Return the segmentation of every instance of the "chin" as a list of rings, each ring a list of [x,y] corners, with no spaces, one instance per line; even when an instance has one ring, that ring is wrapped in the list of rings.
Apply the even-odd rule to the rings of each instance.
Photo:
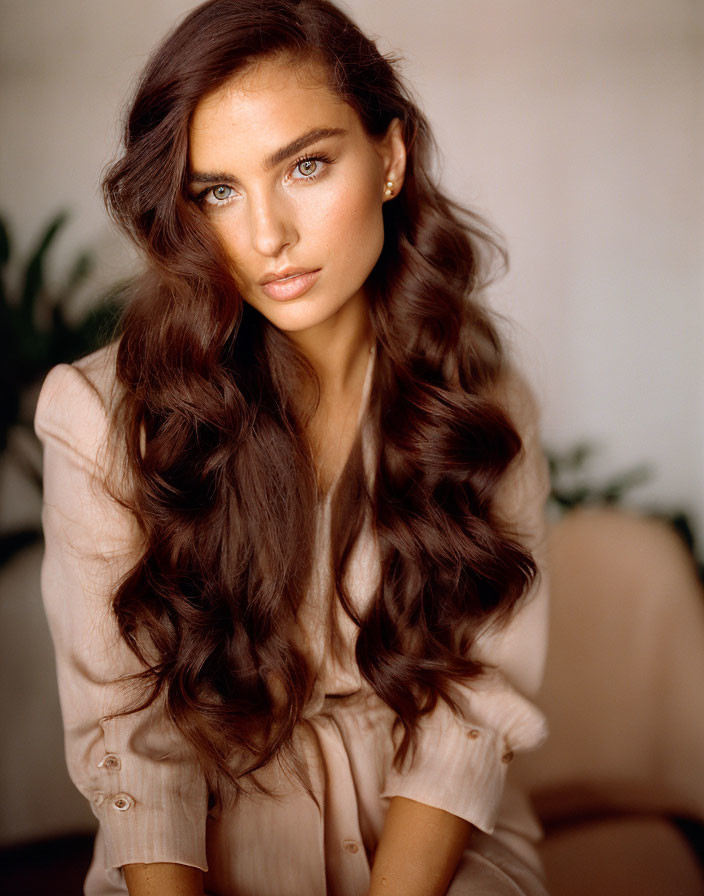
[[[283,303],[277,303],[274,307],[258,308],[261,314],[269,320],[271,324],[286,332],[299,332],[316,327],[332,319],[343,310],[350,300],[349,298],[339,304],[323,306],[322,301],[311,298],[306,304],[306,296]]]

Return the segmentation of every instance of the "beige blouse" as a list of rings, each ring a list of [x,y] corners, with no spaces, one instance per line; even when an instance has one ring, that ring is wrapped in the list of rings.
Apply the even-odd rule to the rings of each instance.
[[[540,448],[536,404],[522,380],[516,377],[506,398],[524,439],[524,450],[503,480],[501,501],[536,557],[541,574],[526,602],[502,632],[484,631],[475,644],[476,657],[494,667],[483,679],[455,689],[464,717],[458,720],[442,701],[422,721],[416,756],[400,773],[392,768],[391,711],[360,676],[354,657],[355,626],[339,605],[336,610],[348,650],[338,661],[329,649],[323,601],[329,574],[331,488],[320,508],[317,524],[320,560],[300,616],[299,641],[317,672],[316,688],[293,740],[306,758],[320,807],[274,761],[265,768],[265,781],[281,789],[280,801],[251,796],[229,808],[208,811],[206,785],[192,750],[165,717],[160,702],[137,714],[105,722],[102,717],[125,704],[124,692],[112,681],[118,674],[139,669],[138,662],[119,637],[110,609],[110,591],[135,559],[136,532],[132,519],[100,488],[105,477],[100,450],[105,442],[110,391],[114,382],[115,344],[69,365],[58,365],[45,377],[34,423],[44,448],[44,478],[42,594],[55,648],[69,774],[100,820],[94,859],[86,883],[87,896],[126,893],[121,866],[132,862],[177,862],[203,868],[208,894],[279,896],[363,896],[368,888],[371,863],[391,796],[404,796],[460,816],[536,865],[532,843],[542,834],[526,798],[506,777],[513,754],[540,746],[547,734],[546,718],[533,702],[542,677],[546,650],[548,586],[544,560],[544,501],[549,487],[546,464]],[[347,585],[361,613],[372,596],[380,575],[378,548],[368,519],[349,563]],[[367,474],[372,477],[377,446],[366,416],[377,346],[370,353],[358,418]]]

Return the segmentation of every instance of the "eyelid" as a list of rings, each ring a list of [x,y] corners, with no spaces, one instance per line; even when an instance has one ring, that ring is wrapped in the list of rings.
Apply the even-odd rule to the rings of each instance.
[[[314,174],[307,176],[301,176],[300,178],[292,177],[293,173],[302,162],[313,161],[321,163],[326,167],[334,163],[335,159],[329,156],[326,152],[321,151],[319,152],[309,152],[302,155],[293,162],[288,175],[292,180],[309,181],[315,181],[323,172],[316,171]],[[197,203],[201,205],[206,205],[212,208],[221,208],[227,206],[235,199],[234,195],[229,197],[225,200],[219,202],[215,201],[208,201],[207,197],[218,187],[227,187],[237,194],[237,190],[235,186],[225,182],[213,184],[199,192],[194,198]]]

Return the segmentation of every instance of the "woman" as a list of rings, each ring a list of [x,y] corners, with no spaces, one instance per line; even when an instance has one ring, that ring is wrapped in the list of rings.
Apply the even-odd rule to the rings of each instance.
[[[101,822],[85,893],[275,895],[545,893],[534,844],[541,831],[526,799],[505,776],[514,752],[539,746],[546,733],[544,716],[532,702],[543,670],[547,592],[541,552],[546,475],[531,395],[511,367],[481,295],[495,243],[480,220],[443,195],[430,175],[431,132],[392,66],[340,11],[325,0],[211,0],[190,13],[149,59],[128,117],[122,154],[103,182],[109,210],[142,251],[147,265],[111,346],[49,373],[41,393],[35,423],[45,449],[43,595],[56,649],[69,772]]]

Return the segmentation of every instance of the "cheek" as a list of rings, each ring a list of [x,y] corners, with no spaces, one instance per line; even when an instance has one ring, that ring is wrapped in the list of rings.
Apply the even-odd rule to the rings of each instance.
[[[325,243],[348,262],[357,260],[362,264],[367,264],[370,256],[379,254],[383,243],[383,227],[382,204],[374,181],[367,174],[366,178],[357,178],[340,186],[322,212],[318,209],[316,229]]]
[[[246,252],[245,240],[246,236],[246,230],[234,215],[228,215],[225,209],[211,219],[211,227],[223,246],[227,254],[232,260],[245,258]]]

